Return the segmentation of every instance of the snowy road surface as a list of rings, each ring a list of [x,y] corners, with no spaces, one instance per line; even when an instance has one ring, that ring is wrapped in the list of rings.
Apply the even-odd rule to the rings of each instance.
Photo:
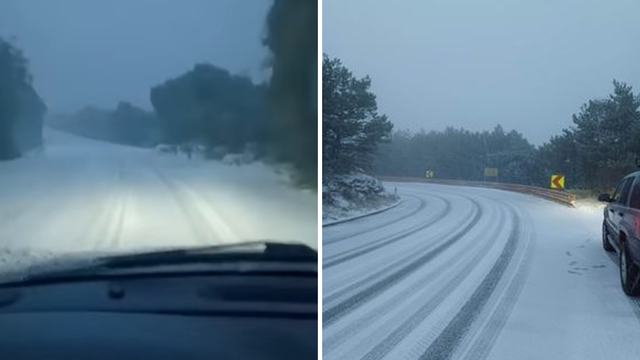
[[[161,154],[153,150],[127,147],[78,137],[49,129],[45,132],[46,144],[44,153],[34,153],[15,161],[0,163],[0,249],[16,251],[29,250],[62,253],[78,251],[123,251],[176,246],[181,247],[228,243],[249,240],[301,241],[317,248],[317,194],[292,188],[271,168],[260,164],[238,167],[171,154]]]
[[[390,187],[397,186],[404,203],[395,208],[380,214],[323,229],[323,355],[325,359],[466,359],[532,360],[549,359],[640,359],[640,305],[623,294],[619,285],[616,260],[602,249],[600,237],[602,210],[594,205],[573,209],[525,195],[490,189],[411,183],[386,183]]]

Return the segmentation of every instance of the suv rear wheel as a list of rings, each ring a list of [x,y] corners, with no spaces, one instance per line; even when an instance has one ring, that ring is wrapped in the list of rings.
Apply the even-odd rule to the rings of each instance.
[[[605,251],[610,252],[614,251],[613,247],[609,241],[608,236],[608,231],[605,222],[603,222],[602,229],[602,241],[603,247]]]
[[[621,248],[620,255],[619,253],[620,275],[621,285],[625,294],[629,296],[638,296],[640,293],[640,287],[637,286],[639,270],[637,266],[633,262],[630,257],[626,248],[626,244],[622,243],[620,248]]]

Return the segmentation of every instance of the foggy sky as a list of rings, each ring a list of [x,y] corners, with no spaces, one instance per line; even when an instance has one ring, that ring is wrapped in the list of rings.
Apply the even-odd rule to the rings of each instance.
[[[35,87],[52,111],[70,111],[87,104],[113,108],[119,100],[132,101],[135,105],[151,108],[149,97],[150,88],[191,69],[195,63],[206,61],[236,73],[248,75],[260,81],[266,77],[263,66],[268,51],[262,45],[262,39],[265,34],[265,19],[271,0],[107,0],[0,0],[0,35],[6,38],[15,36],[17,45],[24,50],[31,64]]]
[[[406,0],[399,1],[377,0],[323,0],[323,51],[338,58],[358,76],[370,74],[381,112],[386,113],[398,129],[443,130],[447,125],[475,130],[490,129],[500,122],[506,129],[516,129],[536,144],[541,144],[571,124],[571,114],[578,112],[581,104],[594,97],[604,97],[612,91],[614,78],[634,86],[634,93],[640,92],[640,0]]]

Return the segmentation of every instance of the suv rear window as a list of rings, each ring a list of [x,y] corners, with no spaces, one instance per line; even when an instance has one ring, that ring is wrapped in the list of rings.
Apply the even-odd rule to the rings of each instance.
[[[640,209],[640,182],[636,182],[634,186],[631,194],[630,203],[630,207],[637,209]]]
[[[614,202],[622,204],[626,204],[626,201],[628,198],[629,191],[634,179],[633,177],[629,177],[629,178],[624,179],[617,189],[615,193],[613,198]]]

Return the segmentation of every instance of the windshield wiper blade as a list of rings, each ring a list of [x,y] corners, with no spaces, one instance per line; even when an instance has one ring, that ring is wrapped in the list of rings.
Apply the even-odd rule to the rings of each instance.
[[[131,254],[108,256],[69,264],[68,266],[38,267],[16,277],[11,277],[5,281],[0,281],[0,287],[15,286],[44,283],[74,281],[114,276],[165,276],[173,271],[149,271],[149,267],[162,266],[169,267],[185,265],[209,264],[216,265],[209,270],[200,270],[204,273],[236,272],[240,271],[259,272],[267,272],[272,274],[317,273],[317,253],[314,249],[302,244],[294,244],[270,242],[253,242],[244,243],[183,249],[167,250]],[[255,263],[252,267],[235,267],[243,263]],[[186,270],[185,274],[193,270]]]
[[[270,242],[259,241],[261,242],[252,242],[220,245],[181,249],[156,251],[141,253],[109,256],[98,259],[101,267],[112,268],[135,267],[203,262],[238,261],[242,260],[251,261],[309,262],[317,262],[317,252],[308,246],[301,244]]]

